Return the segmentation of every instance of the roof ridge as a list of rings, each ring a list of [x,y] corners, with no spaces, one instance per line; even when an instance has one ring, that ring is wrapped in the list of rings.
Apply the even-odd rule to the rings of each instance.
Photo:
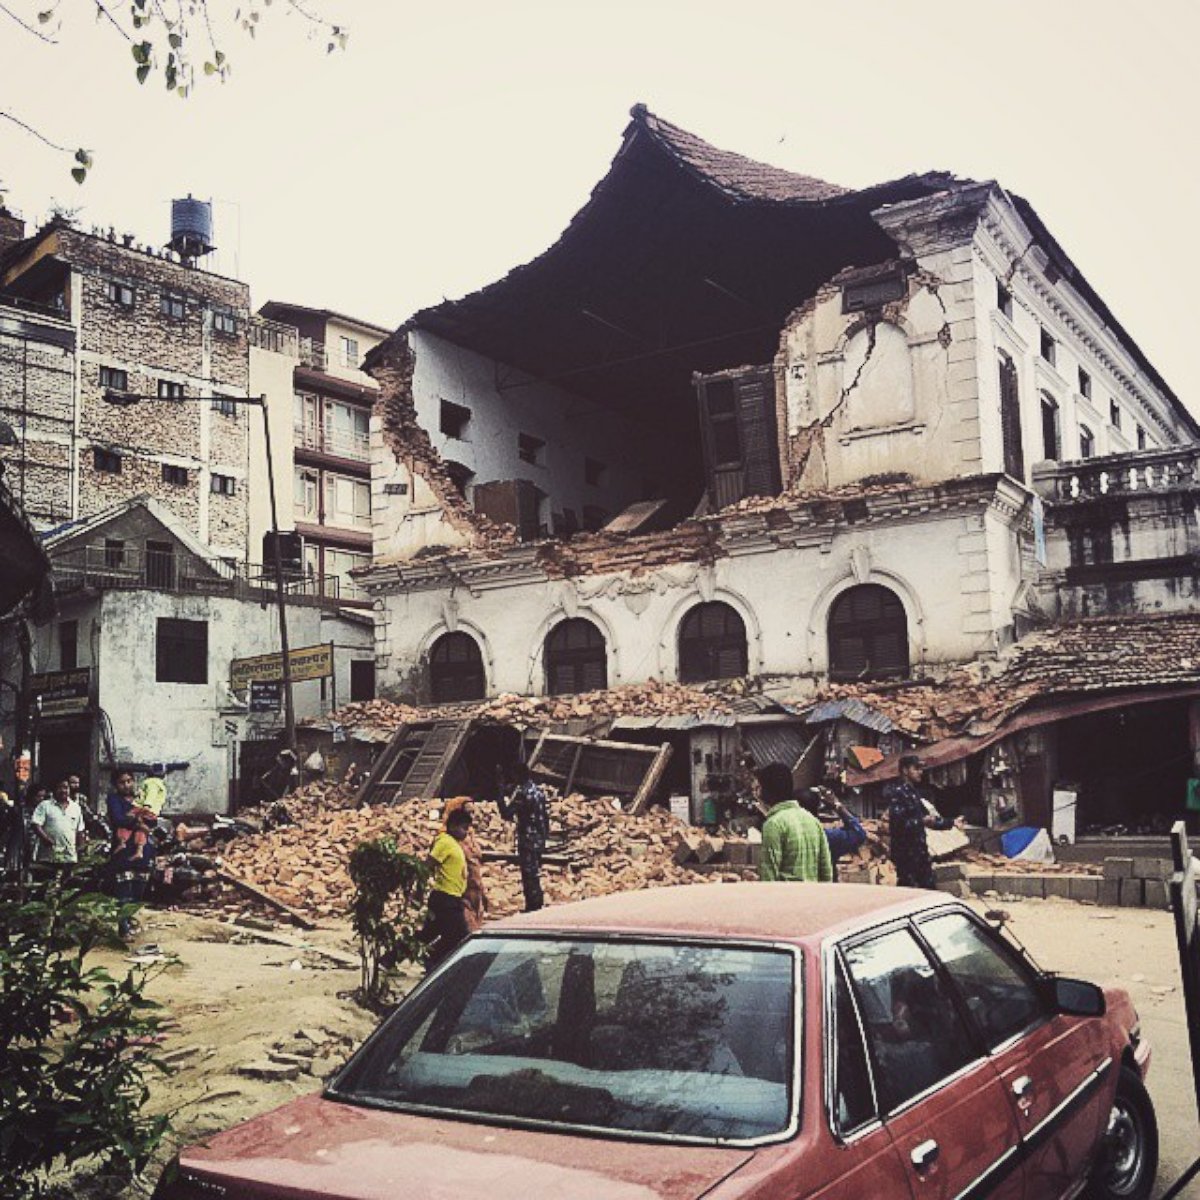
[[[850,194],[853,190],[811,176],[750,158],[737,152],[723,149],[655,114],[643,103],[637,103],[630,109],[631,121],[644,130],[678,162],[695,175],[737,199],[781,202],[822,201]]]

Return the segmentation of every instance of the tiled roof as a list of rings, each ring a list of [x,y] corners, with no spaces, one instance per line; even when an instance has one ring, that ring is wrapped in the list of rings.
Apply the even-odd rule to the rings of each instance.
[[[898,729],[918,741],[933,742],[960,735],[987,736],[1020,710],[1029,706],[1074,696],[1194,686],[1200,695],[1200,614],[1188,613],[1089,619],[1036,631],[1015,645],[991,669],[979,662],[957,669],[942,681],[882,685],[869,683],[833,685],[822,694],[822,701],[855,699],[891,720]]]
[[[824,200],[847,194],[848,189],[811,177],[755,161],[736,153],[720,149],[689,132],[649,112],[644,105],[636,105],[631,115],[682,163],[736,199],[790,202]]]

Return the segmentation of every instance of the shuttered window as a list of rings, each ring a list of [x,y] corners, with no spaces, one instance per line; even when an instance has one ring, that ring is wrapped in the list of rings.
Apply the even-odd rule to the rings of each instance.
[[[1024,480],[1024,461],[1022,440],[1019,390],[1016,363],[1006,355],[1001,355],[999,366],[999,385],[1004,461],[1004,471],[1017,480]]]
[[[696,378],[710,499],[720,509],[749,495],[776,495],[781,489],[776,432],[775,390],[773,368],[752,368],[738,374]]]
[[[906,617],[902,603],[892,591],[879,585],[866,584],[850,588],[836,599],[830,611],[828,631],[829,641],[829,676],[835,680],[872,679],[907,676],[909,670],[909,655]]]
[[[544,649],[547,693],[554,695],[571,694],[601,689],[607,687],[607,657],[605,641],[601,631],[591,622],[580,617],[561,621],[546,637]]]
[[[478,644],[469,634],[453,631],[438,638],[430,651],[430,688],[433,702],[438,704],[481,699],[486,696],[486,677],[481,653]]]
[[[698,604],[686,614],[680,626],[679,639],[679,676],[681,681],[687,683],[744,676],[748,671],[747,637],[743,620],[730,605],[720,602]]]

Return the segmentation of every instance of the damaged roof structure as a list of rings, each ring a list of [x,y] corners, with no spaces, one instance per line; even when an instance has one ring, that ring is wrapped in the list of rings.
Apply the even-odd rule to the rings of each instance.
[[[844,719],[888,750],[972,732],[936,715],[968,664],[993,663],[1004,720],[1064,688],[1053,647],[1106,675],[1104,648],[1143,636],[1143,617],[1194,608],[1200,559],[1194,512],[1200,428],[1027,202],[999,186],[933,170],[854,191],[723,151],[637,105],[611,166],[561,237],[543,254],[476,293],[417,312],[367,357],[379,385],[380,444],[373,466],[374,560],[355,576],[375,604],[379,680],[385,692],[417,704],[477,701],[503,694],[560,696],[648,684],[750,678],[794,707],[840,702]],[[1043,778],[1028,785],[1030,811],[1046,806],[1057,765],[1048,759]],[[922,720],[897,719],[882,696],[929,710]],[[853,699],[892,724],[858,722],[845,707]],[[1200,695],[1198,680],[1171,677],[1175,697]]]

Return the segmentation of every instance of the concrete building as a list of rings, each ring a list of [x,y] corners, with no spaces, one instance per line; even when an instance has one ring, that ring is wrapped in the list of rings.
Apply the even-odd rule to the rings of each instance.
[[[7,459],[32,517],[44,528],[88,517],[134,495],[153,494],[219,557],[243,563],[253,558],[248,540],[249,411],[228,401],[247,395],[249,298],[247,285],[206,271],[168,252],[135,245],[132,237],[83,231],[57,218],[26,237],[23,222],[5,212],[0,215],[0,410],[19,433],[20,445]],[[111,397],[145,394],[156,399],[121,408]]]
[[[245,799],[276,753],[281,722],[278,711],[253,712],[243,677],[249,668],[232,669],[235,661],[277,652],[280,638],[271,578],[219,558],[194,536],[184,521],[154,497],[142,496],[116,504],[51,536],[46,542],[58,597],[58,614],[34,624],[30,659],[36,773],[47,780],[72,769],[88,776],[91,795],[100,795],[112,764],[142,770],[155,761],[169,764],[168,786],[173,812],[224,812],[240,794]],[[340,704],[372,695],[373,631],[366,615],[345,610],[314,587],[290,590],[287,609],[292,654],[307,648],[331,647],[332,672],[294,684],[297,718],[322,718]]]
[[[1022,635],[1050,622],[1102,610],[1128,621],[1192,607],[1199,536],[1193,517],[1200,427],[1026,201],[999,186],[932,171],[853,192],[719,150],[638,106],[610,170],[555,246],[482,292],[417,313],[366,359],[379,384],[380,446],[372,474],[375,563],[358,578],[375,603],[381,688],[414,699],[466,699],[503,692],[560,693],[659,679],[698,681],[752,675],[779,694],[811,702],[839,681],[857,687],[951,679],[963,664],[1002,664]],[[1031,783],[1020,810],[1048,824],[1052,770]],[[1126,708],[1150,697],[1123,679],[1112,684]],[[873,746],[887,721],[854,734]],[[1169,785],[1181,805],[1183,761]],[[1196,687],[1187,670],[1167,686]]]
[[[267,396],[276,461],[276,497],[281,528],[298,532],[303,539],[303,573],[321,581],[327,592],[348,601],[362,600],[350,571],[371,562],[370,422],[377,389],[373,380],[361,370],[362,358],[384,338],[388,331],[340,313],[273,301],[262,306],[252,322],[250,360],[251,391]],[[264,487],[251,502],[251,545],[262,546],[262,535],[270,528],[269,498]],[[256,429],[251,442],[252,475],[265,481],[267,476],[261,439]]]

